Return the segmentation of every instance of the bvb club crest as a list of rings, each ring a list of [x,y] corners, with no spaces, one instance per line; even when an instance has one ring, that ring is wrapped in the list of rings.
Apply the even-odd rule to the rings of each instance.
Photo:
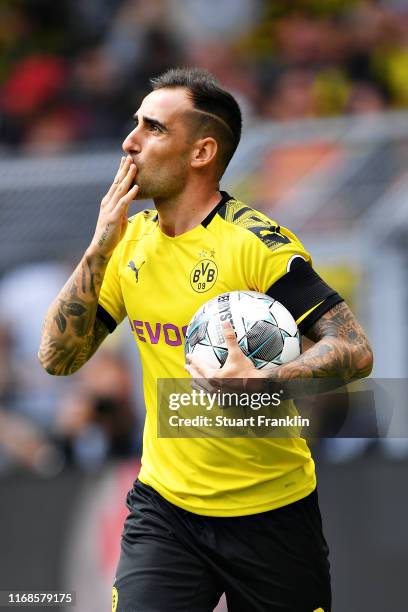
[[[203,293],[209,291],[214,285],[218,276],[218,269],[216,263],[211,259],[203,258],[195,265],[190,274],[190,283],[193,290],[199,293]]]

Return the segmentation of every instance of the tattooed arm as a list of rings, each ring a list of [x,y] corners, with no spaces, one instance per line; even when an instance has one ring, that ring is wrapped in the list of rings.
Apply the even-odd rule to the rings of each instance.
[[[40,364],[52,375],[68,375],[78,370],[93,354],[108,334],[108,330],[105,325],[96,318],[96,312],[101,285],[108,260],[87,252],[69,280],[50,307],[45,318],[39,353]]]
[[[40,347],[38,356],[41,364],[51,375],[69,375],[76,371],[91,357],[108,334],[106,326],[96,318],[96,313],[100,291],[106,268],[113,251],[124,235],[127,223],[127,212],[129,204],[137,195],[137,184],[132,187],[137,169],[130,158],[122,158],[120,167],[112,185],[102,202],[94,237],[84,256],[71,277],[49,308],[44,323]]]
[[[326,313],[312,326],[307,335],[315,344],[295,360],[278,368],[280,378],[286,379],[299,378],[322,378],[327,377],[336,378],[347,381],[357,378],[362,378],[369,375],[372,369],[373,359],[372,351],[366,336],[362,328],[347,305],[343,302],[335,306]]]

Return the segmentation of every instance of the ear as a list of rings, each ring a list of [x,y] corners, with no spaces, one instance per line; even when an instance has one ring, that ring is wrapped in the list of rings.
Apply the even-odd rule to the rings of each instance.
[[[191,161],[191,167],[198,169],[206,167],[216,158],[218,147],[217,141],[211,137],[207,137],[197,141],[193,147]]]

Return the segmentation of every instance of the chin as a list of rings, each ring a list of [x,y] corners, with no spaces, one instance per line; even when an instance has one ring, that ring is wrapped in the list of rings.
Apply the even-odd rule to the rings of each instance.
[[[136,201],[149,200],[153,199],[154,196],[151,195],[141,190],[139,190],[135,198],[133,199]]]
[[[157,196],[156,195],[155,190],[149,189],[150,188],[145,186],[141,186],[139,183],[139,189],[135,199],[138,200],[148,200],[152,199]]]

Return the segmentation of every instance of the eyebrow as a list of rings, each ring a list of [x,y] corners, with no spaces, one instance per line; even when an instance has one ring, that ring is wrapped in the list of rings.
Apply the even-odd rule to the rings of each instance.
[[[162,130],[166,132],[168,132],[169,131],[166,125],[165,125],[158,120],[150,117],[144,116],[142,118],[143,122],[149,125],[158,127]],[[137,113],[136,112],[133,116],[134,121],[138,121],[139,119],[137,115]]]

